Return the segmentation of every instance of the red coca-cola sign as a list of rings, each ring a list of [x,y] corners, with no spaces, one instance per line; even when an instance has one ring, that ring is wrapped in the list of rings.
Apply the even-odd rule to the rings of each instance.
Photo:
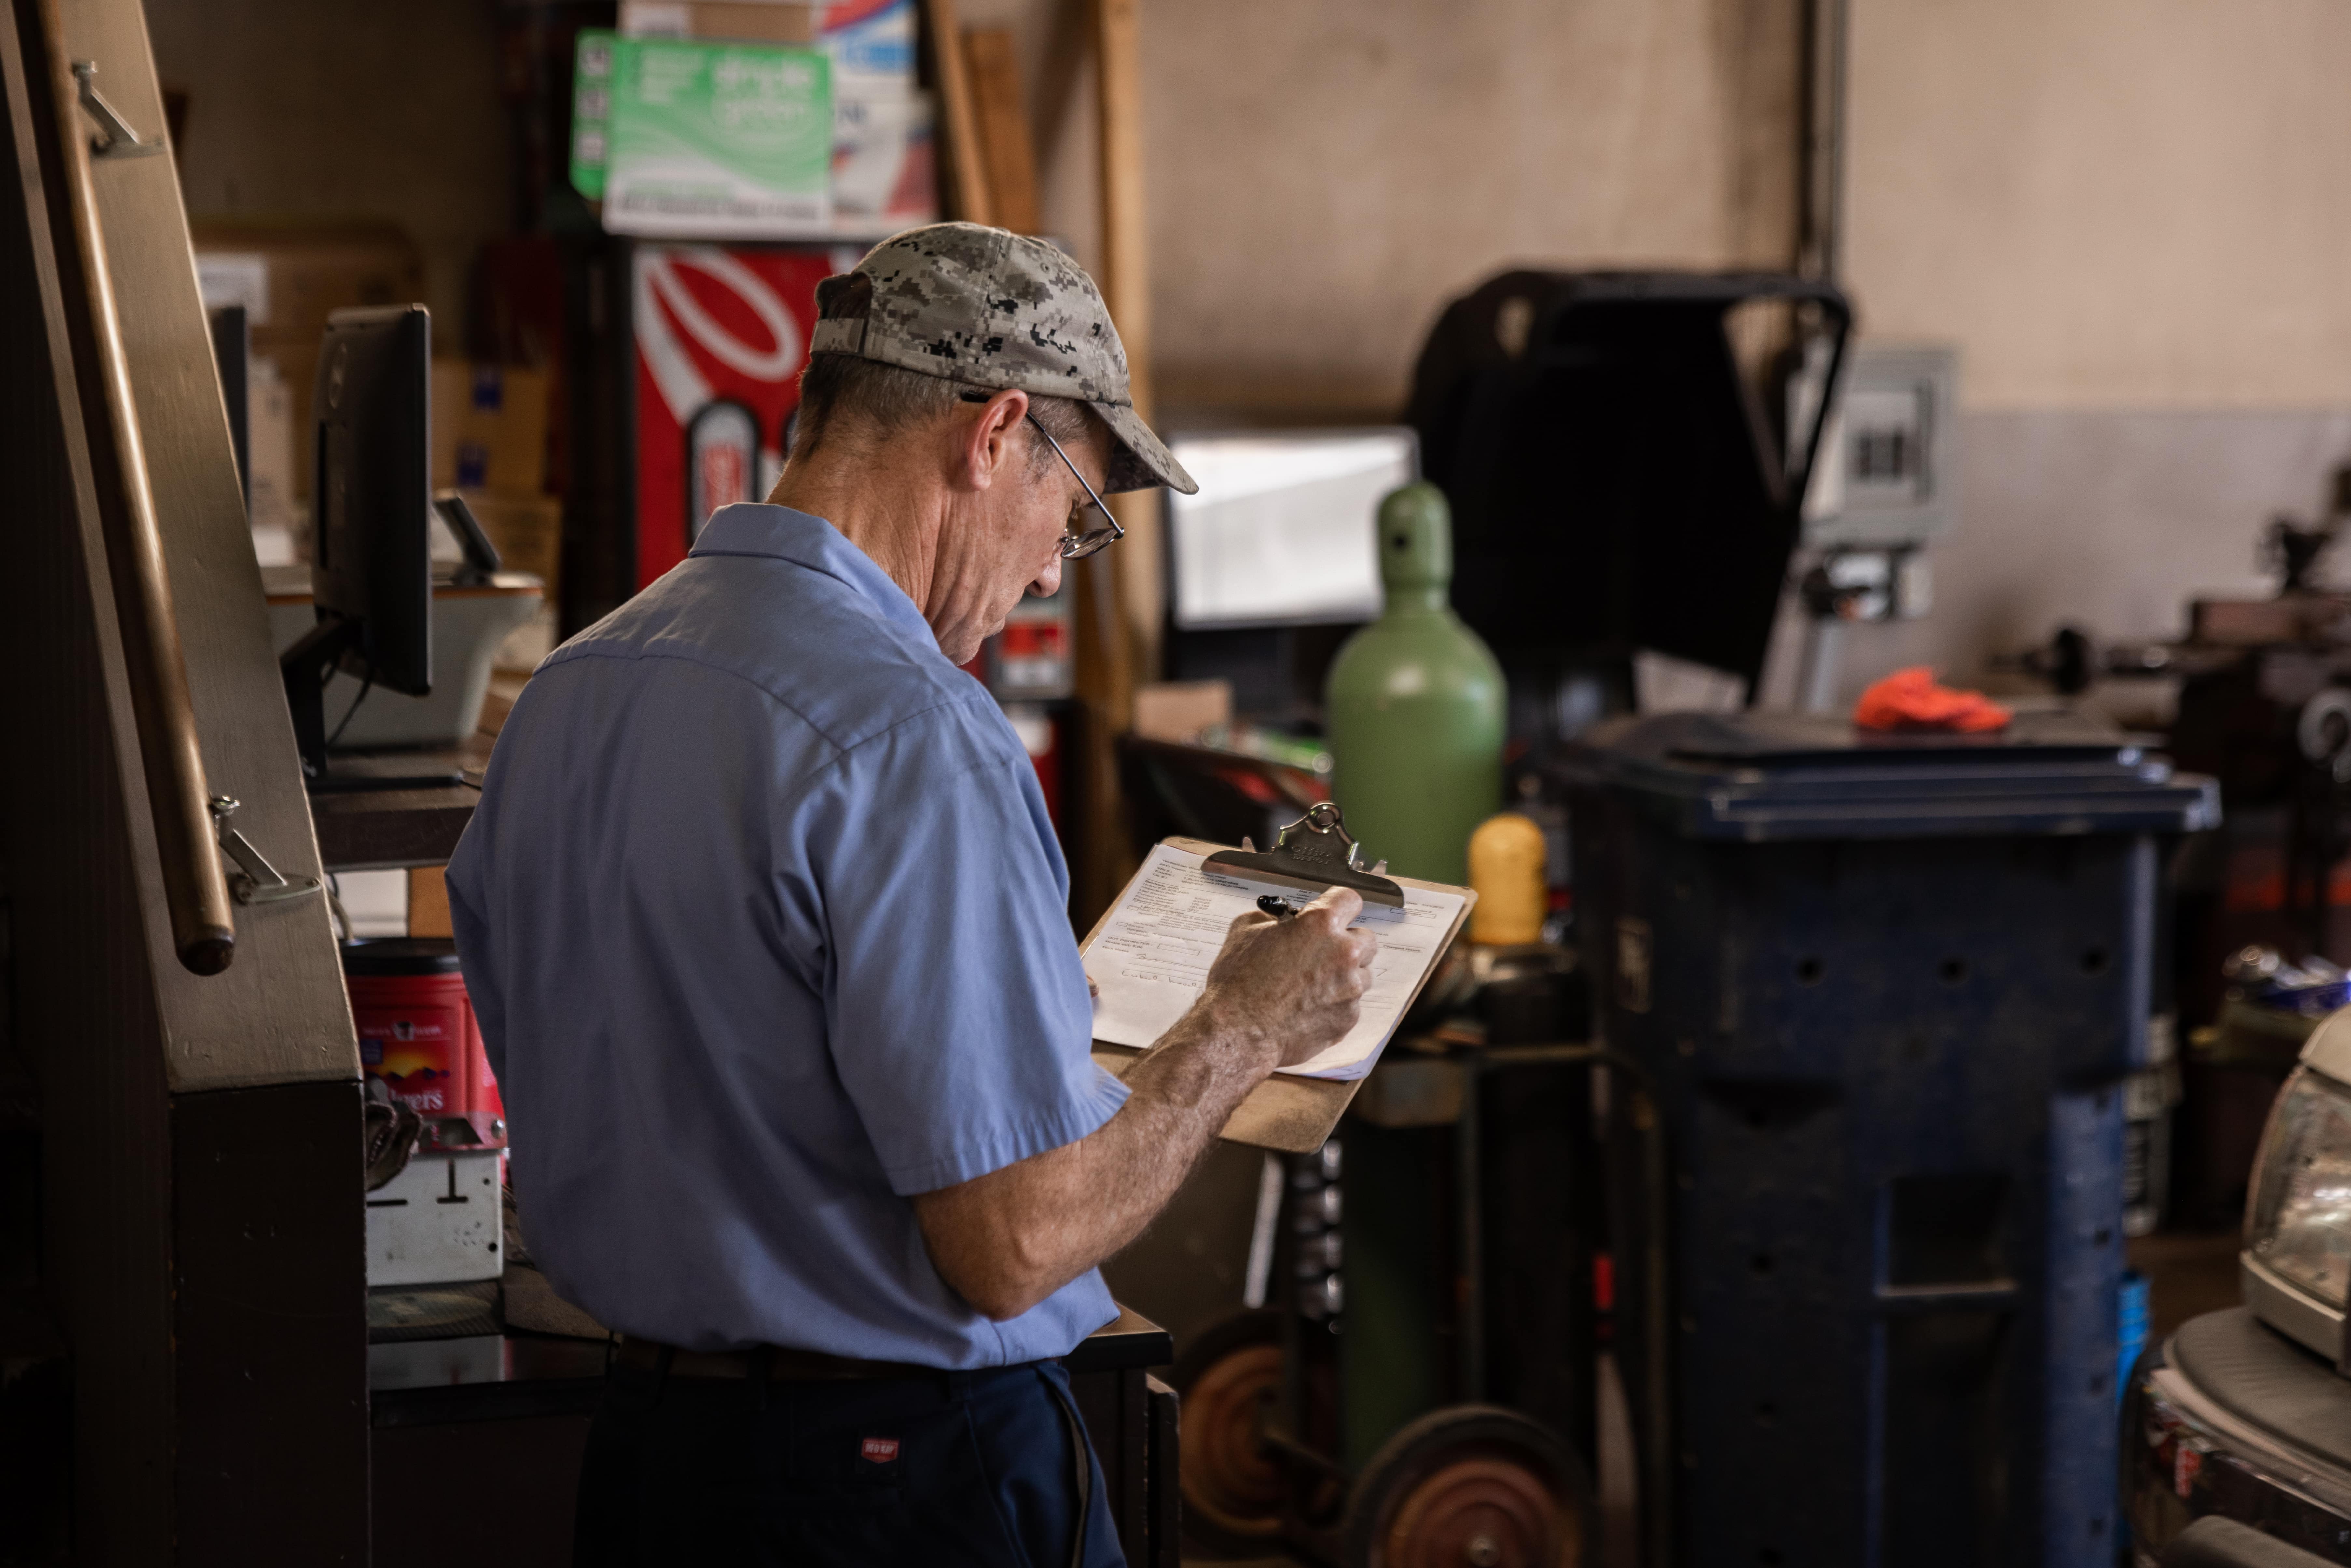
[[[815,287],[823,277],[853,267],[861,253],[851,247],[773,247],[647,243],[632,252],[632,306],[636,362],[637,580],[643,587],[682,559],[695,531],[717,506],[765,497],[781,465],[784,427],[798,402],[798,384],[815,317]]]

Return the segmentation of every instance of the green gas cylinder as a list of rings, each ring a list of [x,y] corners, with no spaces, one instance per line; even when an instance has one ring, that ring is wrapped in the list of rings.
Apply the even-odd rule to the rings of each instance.
[[[1399,488],[1384,499],[1377,517],[1378,553],[1386,601],[1381,617],[1349,638],[1333,663],[1326,687],[1327,733],[1335,765],[1335,798],[1367,861],[1384,858],[1395,873],[1458,884],[1466,883],[1471,831],[1499,808],[1506,689],[1499,666],[1483,642],[1457,618],[1447,602],[1452,558],[1448,506],[1437,487],[1423,481]]]

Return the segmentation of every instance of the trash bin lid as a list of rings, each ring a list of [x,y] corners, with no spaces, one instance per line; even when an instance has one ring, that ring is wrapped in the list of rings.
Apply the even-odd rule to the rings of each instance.
[[[460,973],[460,963],[454,939],[427,937],[382,937],[362,939],[341,946],[342,964],[347,977],[407,977]]]
[[[2071,712],[2027,713],[2001,731],[1975,735],[1864,732],[1844,720],[1788,714],[1668,714],[1605,720],[1564,751],[1555,768],[1571,786],[1610,789],[1687,837],[1757,841],[2188,831],[2219,824],[2219,789],[2212,779],[2174,772],[2169,762],[2102,721]]]

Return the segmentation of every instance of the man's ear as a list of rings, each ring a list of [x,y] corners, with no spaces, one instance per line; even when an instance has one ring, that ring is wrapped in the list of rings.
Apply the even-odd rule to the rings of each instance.
[[[962,460],[965,479],[976,489],[988,489],[1010,466],[1022,459],[1019,439],[1029,405],[1028,394],[1017,389],[1006,389],[990,397],[965,428],[965,444]]]

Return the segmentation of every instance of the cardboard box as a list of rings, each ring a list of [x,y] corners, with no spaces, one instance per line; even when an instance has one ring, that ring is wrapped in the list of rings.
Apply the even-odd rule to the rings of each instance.
[[[274,360],[254,354],[247,365],[247,453],[250,525],[256,535],[263,565],[298,559],[298,543],[307,528],[305,510],[297,498],[297,447],[294,442],[289,389]]]
[[[450,359],[434,361],[432,384],[433,486],[535,496],[545,489],[549,409],[549,379],[544,371]]]
[[[1229,681],[1219,679],[1206,681],[1151,684],[1139,686],[1134,693],[1133,733],[1144,739],[1186,744],[1196,744],[1200,732],[1213,726],[1230,724],[1232,714],[1232,692]]]
[[[203,219],[192,225],[192,241],[207,307],[241,302],[247,307],[253,357],[272,361],[283,386],[292,458],[288,478],[295,500],[306,504],[311,489],[310,415],[320,341],[330,312],[340,308],[412,303],[423,298],[423,266],[419,251],[402,230],[389,224],[305,224]]]
[[[835,233],[846,237],[876,238],[936,220],[938,212],[934,108],[930,96],[896,82],[850,79],[835,81],[832,201]]]
[[[465,500],[501,557],[502,570],[532,574],[541,579],[552,599],[559,582],[563,506],[553,497],[466,490]]]
[[[492,654],[491,666],[496,671],[531,671],[557,643],[561,560],[562,506],[557,497],[540,495],[466,491],[466,501],[501,557],[502,570],[536,575],[545,586],[545,597],[537,613],[507,633]]]
[[[807,0],[622,0],[619,9],[619,32],[624,37],[748,41],[797,46],[813,44],[818,38],[818,5]]]
[[[602,222],[611,233],[717,238],[789,238],[830,233],[832,113],[829,62],[818,50],[715,41],[626,37],[598,30],[582,30],[578,43],[572,162],[573,183],[584,196],[603,201]]]

